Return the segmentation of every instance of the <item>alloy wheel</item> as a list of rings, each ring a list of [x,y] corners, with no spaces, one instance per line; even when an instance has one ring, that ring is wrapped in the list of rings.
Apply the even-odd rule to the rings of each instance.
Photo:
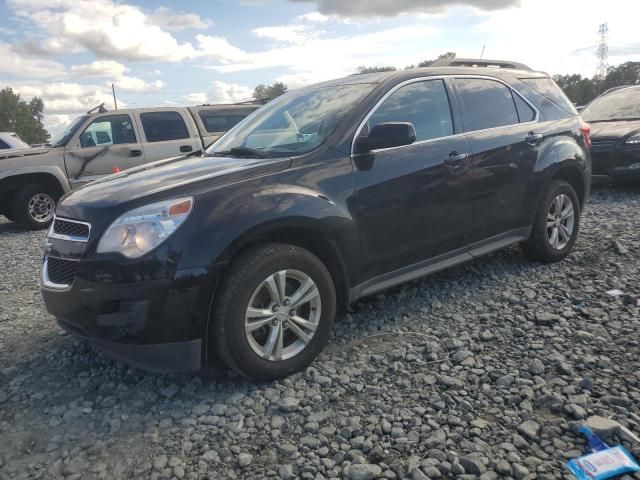
[[[569,196],[565,194],[560,194],[552,200],[547,216],[546,227],[548,240],[551,246],[557,250],[561,250],[565,248],[571,239],[574,230],[575,222],[575,214],[573,204]]]
[[[279,361],[290,359],[304,350],[313,338],[319,325],[321,314],[321,298],[319,289],[313,280],[306,273],[296,270],[281,270],[267,277],[256,289],[251,297],[245,315],[245,334],[251,349],[264,360]]]
[[[55,203],[53,199],[50,195],[43,193],[38,193],[31,198],[28,203],[28,211],[31,218],[35,221],[41,223],[49,222],[53,216],[55,207]]]

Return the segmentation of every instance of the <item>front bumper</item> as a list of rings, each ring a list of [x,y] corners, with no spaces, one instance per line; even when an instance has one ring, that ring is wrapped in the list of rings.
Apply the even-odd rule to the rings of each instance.
[[[598,145],[597,142],[592,150],[593,175],[596,177],[601,177],[613,179],[629,179],[640,178],[640,145]]]
[[[203,268],[169,272],[165,275],[154,275],[155,279],[135,274],[137,269],[148,269],[149,263],[118,265],[113,262],[94,262],[79,260],[73,281],[65,288],[56,288],[50,281],[45,267],[42,276],[42,293],[46,307],[64,330],[91,343],[112,356],[136,367],[155,372],[174,373],[197,371],[207,364],[206,339],[210,298],[213,290],[208,269]],[[106,271],[126,271],[129,275],[107,275]],[[126,283],[116,283],[117,278],[127,279]],[[140,281],[131,282],[136,276]]]

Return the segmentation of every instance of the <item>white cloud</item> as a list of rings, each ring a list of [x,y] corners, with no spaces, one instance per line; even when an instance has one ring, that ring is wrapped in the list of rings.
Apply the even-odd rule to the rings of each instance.
[[[122,60],[137,61],[149,60],[178,61],[196,57],[198,53],[190,43],[181,43],[174,37],[155,23],[152,17],[148,16],[139,8],[131,5],[116,3],[111,0],[8,0],[9,5],[17,16],[28,19],[50,36],[41,42],[43,52],[59,53],[70,41],[76,48],[88,50],[100,57]]]
[[[253,90],[245,86],[233,83],[228,83],[220,81],[213,81],[208,92],[198,92],[187,95],[185,99],[191,103],[196,103],[200,104],[205,103],[216,104],[235,103],[252,99]]]
[[[159,80],[148,82],[140,78],[127,76],[122,76],[115,81],[115,85],[118,90],[122,90],[141,93],[145,93],[159,91],[163,89],[165,85],[163,81]]]
[[[212,26],[214,23],[210,20],[204,19],[197,14],[184,12],[177,12],[165,7],[160,6],[149,16],[151,22],[169,31],[181,31],[191,29],[206,29]]]
[[[223,37],[209,36],[200,34],[196,36],[198,42],[199,54],[212,60],[216,60],[225,63],[237,62],[246,60],[248,57],[248,53],[232,45]]]
[[[304,25],[293,24],[290,25],[266,27],[262,27],[252,30],[252,33],[258,37],[276,41],[276,42],[294,44],[302,44],[318,36],[322,32],[314,31],[310,26]]]
[[[0,42],[0,72],[11,75],[22,77],[35,77],[52,78],[63,77],[65,74],[65,69],[63,65],[57,62],[49,60],[26,56],[15,51],[12,46],[5,43]]]
[[[14,85],[13,88],[22,96],[26,98],[39,97],[44,101],[46,119],[51,115],[77,115],[90,109],[104,102],[110,109],[113,105],[111,92],[106,88],[88,85],[82,85],[77,83],[61,82],[45,84],[32,84]]]
[[[124,64],[111,60],[98,60],[89,64],[75,65],[71,67],[71,73],[79,76],[88,77],[121,77],[127,69]]]
[[[331,18],[318,12],[311,12],[306,14],[301,15],[296,19],[299,21],[305,21],[319,23],[326,23]]]

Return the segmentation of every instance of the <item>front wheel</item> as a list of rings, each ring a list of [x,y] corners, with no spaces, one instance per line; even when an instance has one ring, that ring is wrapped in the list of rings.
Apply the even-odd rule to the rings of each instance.
[[[562,260],[571,252],[578,236],[581,212],[579,199],[573,187],[564,180],[555,180],[550,183],[542,197],[533,225],[531,236],[528,240],[522,243],[522,248],[526,256],[534,260],[550,263]]]
[[[221,360],[229,367],[249,378],[266,381],[282,378],[305,368],[314,360],[327,342],[336,313],[336,293],[332,277],[323,263],[309,251],[296,246],[285,244],[267,244],[249,250],[233,261],[215,299],[212,321],[211,342]]]
[[[11,212],[7,217],[11,219],[20,226],[33,230],[37,230],[47,228],[51,223],[53,219],[55,208],[59,195],[46,185],[36,184],[32,185],[28,185],[17,192],[13,198]]]

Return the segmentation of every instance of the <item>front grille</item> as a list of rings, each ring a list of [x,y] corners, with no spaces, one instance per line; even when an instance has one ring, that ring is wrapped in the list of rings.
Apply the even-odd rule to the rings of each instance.
[[[49,257],[47,260],[47,275],[50,282],[60,285],[71,285],[75,277],[79,262]]]
[[[57,218],[56,217],[53,227],[52,233],[56,235],[67,237],[72,237],[79,240],[86,240],[89,236],[90,228],[88,224]]]

